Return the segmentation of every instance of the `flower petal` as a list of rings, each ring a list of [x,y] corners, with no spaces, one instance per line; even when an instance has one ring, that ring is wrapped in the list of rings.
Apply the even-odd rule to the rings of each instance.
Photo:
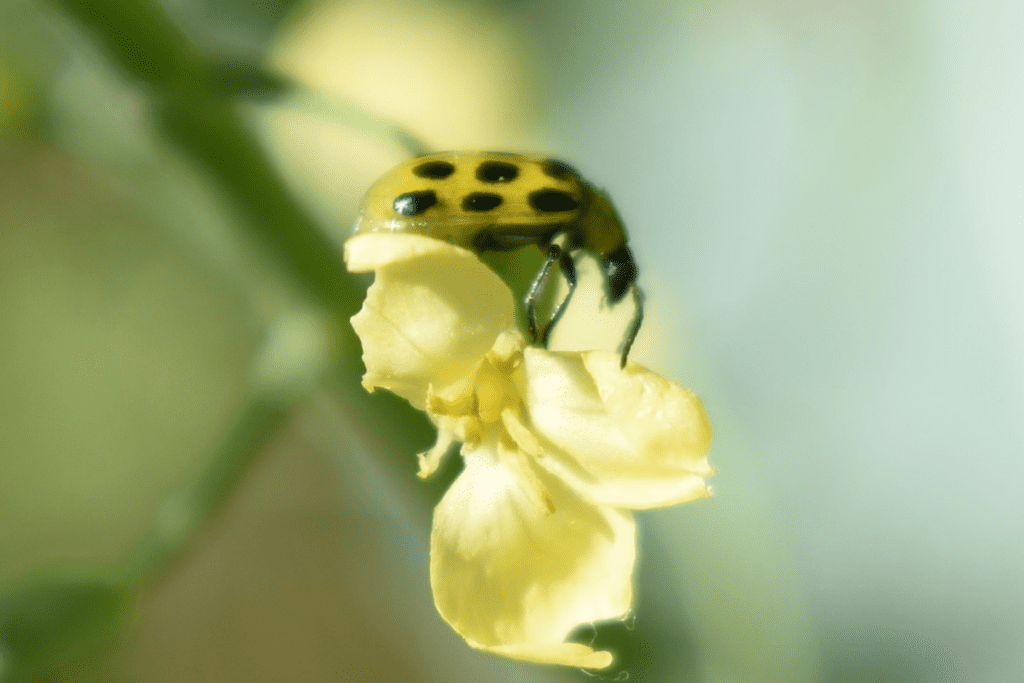
[[[376,279],[369,289],[363,307],[351,322],[361,340],[366,370],[362,383],[369,390],[379,387],[388,389],[410,401],[417,408],[424,409],[427,390],[432,384],[438,391],[471,373],[501,333],[514,325],[514,304],[511,292],[502,280],[472,253],[439,240],[411,234],[371,233],[353,236],[345,244],[346,265],[353,272],[376,271]]]
[[[713,434],[699,398],[692,392],[632,362],[621,370],[619,355],[611,352],[557,353],[527,347],[524,353],[523,393],[530,423],[549,457],[539,458],[537,462],[599,503],[636,509],[669,506],[711,495],[704,478],[714,473],[706,458]]]
[[[609,667],[613,661],[613,655],[607,651],[596,651],[589,647],[580,643],[564,642],[556,644],[534,645],[513,645],[486,647],[470,643],[475,648],[510,658],[540,664],[564,665],[592,669],[603,669]]]
[[[611,664],[611,654],[563,641],[575,627],[590,622],[624,617],[630,610],[632,591],[631,575],[635,557],[635,525],[629,512],[592,506],[558,480],[532,465],[532,459],[518,452],[505,452],[487,441],[484,446],[466,455],[466,466],[435,510],[431,543],[431,581],[436,605],[443,618],[474,647],[529,661],[598,668]]]

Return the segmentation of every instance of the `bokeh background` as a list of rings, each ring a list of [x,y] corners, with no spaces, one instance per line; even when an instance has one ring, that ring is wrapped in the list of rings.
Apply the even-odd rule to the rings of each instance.
[[[418,149],[478,148],[541,151],[566,159],[612,195],[630,230],[651,313],[634,357],[700,392],[715,426],[715,499],[642,515],[636,618],[576,634],[617,651],[618,663],[597,680],[824,683],[1013,683],[1024,679],[1024,72],[1024,5],[1014,0],[764,1],[339,0],[297,4],[289,0],[3,0],[0,4],[0,681],[586,681],[585,672],[512,663],[472,651],[436,616],[426,579],[430,511],[458,463],[431,483],[416,480],[414,453],[432,441],[429,426],[399,401],[361,392],[358,344],[347,325],[367,282],[344,274],[338,258],[362,194],[377,176]],[[616,343],[619,320],[592,291],[572,307],[555,344]],[[536,253],[495,266],[528,273]]]

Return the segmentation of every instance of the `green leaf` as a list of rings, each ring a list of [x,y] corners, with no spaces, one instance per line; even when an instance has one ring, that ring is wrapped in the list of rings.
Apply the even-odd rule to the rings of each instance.
[[[31,583],[12,588],[0,595],[0,683],[26,683],[49,680],[55,671],[84,657],[101,651],[110,645],[119,634],[126,621],[135,593],[134,587],[122,582],[96,576],[62,577],[34,578]]]

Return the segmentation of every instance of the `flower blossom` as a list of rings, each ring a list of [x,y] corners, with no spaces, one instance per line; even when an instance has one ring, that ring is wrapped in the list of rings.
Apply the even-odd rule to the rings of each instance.
[[[377,273],[361,311],[351,320],[364,348],[365,388],[387,388],[427,413],[439,430],[436,445],[420,456],[420,477],[431,475],[453,443],[460,442],[465,466],[435,509],[431,537],[430,578],[436,606],[442,617],[474,648],[526,661],[600,669],[611,665],[612,654],[565,640],[581,624],[626,617],[631,609],[637,530],[630,510],[675,505],[711,495],[704,478],[714,473],[706,458],[712,431],[697,395],[632,362],[620,369],[620,355],[611,351],[555,352],[528,346],[515,325],[515,299],[505,283],[471,252],[438,240],[411,234],[373,233],[354,236],[344,246],[349,271]]]

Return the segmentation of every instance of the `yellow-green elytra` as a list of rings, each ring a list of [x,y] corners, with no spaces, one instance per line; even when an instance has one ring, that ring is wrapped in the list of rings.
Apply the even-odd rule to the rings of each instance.
[[[354,232],[406,232],[433,237],[473,251],[507,250],[533,244],[548,250],[548,259],[534,281],[526,300],[531,336],[539,337],[533,308],[553,264],[557,261],[572,290],[575,286],[575,273],[570,251],[585,250],[597,255],[602,261],[609,300],[614,303],[632,286],[639,312],[623,346],[623,364],[642,321],[642,295],[635,285],[638,270],[628,247],[626,229],[607,196],[590,185],[570,165],[544,156],[499,152],[459,151],[423,155],[402,163],[377,181],[365,196]],[[568,295],[557,309],[540,337],[542,343],[568,302]],[[565,235],[564,248],[553,242],[558,235]]]

